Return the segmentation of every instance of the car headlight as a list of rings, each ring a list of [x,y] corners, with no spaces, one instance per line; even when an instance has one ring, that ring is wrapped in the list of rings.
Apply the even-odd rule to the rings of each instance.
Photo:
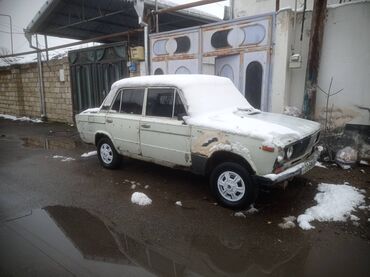
[[[293,154],[293,149],[294,151],[293,146],[291,146],[286,149],[286,153],[284,154],[286,154],[286,158],[289,159],[291,158]]]

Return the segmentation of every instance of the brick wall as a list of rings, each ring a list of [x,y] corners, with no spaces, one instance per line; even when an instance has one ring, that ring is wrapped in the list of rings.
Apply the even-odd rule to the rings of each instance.
[[[22,65],[14,65],[4,68],[0,68],[0,113],[19,116],[40,117],[41,113],[40,108],[40,99],[38,77],[37,63],[33,63]],[[50,121],[73,123],[72,103],[68,60],[65,58],[59,60],[55,60],[43,63],[44,85],[44,89],[46,112],[46,118]],[[59,81],[59,69],[64,69],[65,81]]]

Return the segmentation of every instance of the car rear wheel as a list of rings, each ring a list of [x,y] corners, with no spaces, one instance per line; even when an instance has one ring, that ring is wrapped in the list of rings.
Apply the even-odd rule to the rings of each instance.
[[[98,156],[99,160],[103,167],[111,169],[117,168],[120,164],[121,160],[121,156],[118,153],[113,145],[113,144],[109,138],[103,137],[105,138],[100,139],[97,146],[98,150]]]
[[[211,174],[210,179],[210,183],[212,192],[215,197],[220,204],[220,205],[231,208],[238,209],[247,207],[255,201],[257,194],[257,186],[253,181],[248,171],[243,167],[237,163],[231,162],[225,162],[215,167]]]

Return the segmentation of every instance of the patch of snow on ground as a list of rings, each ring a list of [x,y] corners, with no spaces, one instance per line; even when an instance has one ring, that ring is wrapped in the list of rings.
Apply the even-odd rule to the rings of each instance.
[[[54,155],[53,158],[55,159],[59,159],[62,161],[60,162],[65,162],[74,161],[75,159],[71,157],[69,157],[58,155]]]
[[[360,163],[362,165],[369,165],[369,163],[368,162],[364,160],[360,160],[359,164]]]
[[[317,161],[315,164],[316,167],[326,168],[328,167],[324,166],[321,162]]]
[[[131,186],[131,190],[132,188],[134,190],[136,187],[135,183],[134,185],[133,183]]]
[[[182,202],[181,201],[177,201],[174,203],[178,206],[182,206]]]
[[[259,210],[255,208],[253,204],[249,206],[251,207],[246,211],[246,213],[251,214],[257,213],[258,211]]]
[[[35,123],[42,123],[42,120],[40,119],[32,119],[28,117],[22,116],[24,117],[18,117],[11,115],[4,114],[0,114],[0,118],[2,118],[15,121],[27,121]]]
[[[240,212],[235,212],[234,215],[235,217],[239,217],[246,218],[246,215],[242,212],[238,211]]]
[[[283,217],[283,222],[278,224],[279,227],[283,229],[287,229],[294,228],[296,226],[294,222],[296,219],[296,217],[294,216]]]
[[[346,221],[350,217],[352,212],[364,202],[365,197],[362,192],[356,188],[345,184],[335,184],[321,183],[318,187],[318,192],[315,197],[317,205],[307,209],[304,214],[298,216],[297,221],[299,225],[302,229],[307,230],[316,228],[309,223],[316,220],[321,222],[328,221]]]
[[[97,155],[97,151],[89,151],[91,152],[84,153],[80,156],[84,158],[92,156]]]
[[[131,197],[131,202],[138,205],[143,206],[149,205],[153,202],[152,201],[146,194],[139,192],[134,192]]]
[[[148,189],[149,187],[149,185],[145,185],[144,189]]]

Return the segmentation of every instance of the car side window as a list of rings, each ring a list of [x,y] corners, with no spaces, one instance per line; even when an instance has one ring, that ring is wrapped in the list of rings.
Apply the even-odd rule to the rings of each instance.
[[[149,88],[148,90],[147,97],[146,114],[147,116],[168,117],[172,117],[173,112],[174,98],[174,94],[175,90],[172,88]]]
[[[132,114],[136,114],[141,115],[142,111],[144,96],[145,89],[126,89],[122,91],[122,102],[120,111],[121,113]]]
[[[174,116],[174,117],[178,118],[180,116],[184,116],[186,115],[186,111],[182,101],[178,93],[176,93],[175,99]]]
[[[117,114],[120,110],[121,102],[121,92],[120,90],[117,94],[115,99],[111,107],[110,111],[113,112],[117,112]]]

